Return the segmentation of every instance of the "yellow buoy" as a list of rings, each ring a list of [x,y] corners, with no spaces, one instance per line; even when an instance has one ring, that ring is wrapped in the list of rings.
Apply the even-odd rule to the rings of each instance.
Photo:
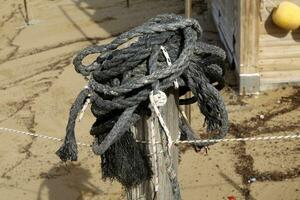
[[[281,2],[277,8],[276,7],[272,14],[272,19],[275,24],[280,27],[287,30],[295,30],[299,28],[300,26],[300,7],[292,2],[284,1],[285,2]]]

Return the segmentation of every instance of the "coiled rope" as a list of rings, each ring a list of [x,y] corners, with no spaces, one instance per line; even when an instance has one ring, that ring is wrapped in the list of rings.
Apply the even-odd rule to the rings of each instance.
[[[194,96],[189,99],[180,100],[180,104],[188,104],[197,102],[201,112],[205,117],[208,132],[212,134],[212,139],[222,139],[228,131],[228,119],[224,102],[218,91],[224,86],[223,71],[222,64],[225,59],[225,52],[219,48],[199,41],[202,33],[201,27],[196,20],[188,19],[172,14],[155,16],[143,25],[122,34],[109,44],[100,46],[95,45],[82,50],[75,58],[73,62],[76,71],[89,80],[87,87],[80,92],[71,108],[64,143],[56,153],[63,161],[70,160],[77,160],[77,148],[74,129],[77,117],[88,98],[91,103],[91,110],[96,119],[90,132],[95,138],[92,147],[94,153],[101,156],[101,164],[104,178],[116,179],[128,188],[138,184],[150,178],[152,174],[149,164],[140,147],[136,142],[130,129],[142,116],[151,115],[149,107],[149,95],[152,91],[156,94],[158,90],[165,91],[173,86],[174,82],[178,83],[180,95],[184,95],[187,91],[191,91]],[[181,139],[196,140],[196,137],[184,120],[180,120]],[[100,54],[95,61],[88,65],[81,63],[89,54]],[[165,58],[160,49],[162,45],[168,52],[172,65],[168,66]],[[176,199],[180,199],[179,190],[174,189]],[[196,144],[196,147],[200,148],[210,143]],[[123,47],[128,43],[129,47]]]

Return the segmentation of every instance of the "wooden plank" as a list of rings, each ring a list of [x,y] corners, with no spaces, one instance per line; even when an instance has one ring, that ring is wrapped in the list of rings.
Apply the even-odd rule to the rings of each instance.
[[[285,39],[287,40],[282,39],[278,39],[274,40],[275,39],[268,41],[265,40],[265,41],[260,40],[259,47],[259,49],[266,48],[264,49],[276,47],[281,47],[283,49],[289,46],[298,46],[299,49],[300,47],[300,43],[292,39]]]
[[[274,7],[274,2],[277,6],[282,0],[271,1],[263,1],[263,6],[260,10],[261,21],[260,25],[259,50],[259,59],[258,63],[261,76],[261,90],[270,89],[277,87],[288,82],[293,82],[300,81],[297,77],[299,74],[298,70],[300,69],[300,30],[294,31],[292,32],[286,31],[278,27],[272,22],[271,15],[268,11],[272,11]],[[300,4],[300,0],[294,0],[293,2]]]
[[[275,34],[269,35],[271,34],[260,34],[260,40],[259,38],[260,44],[260,45],[264,43],[278,43],[280,44],[281,42],[290,41],[295,43],[296,44],[300,44],[300,30],[299,32],[297,31],[292,34],[288,34],[284,36],[279,38],[279,36]]]
[[[276,46],[264,48],[261,48],[259,51],[259,58],[262,59],[270,59],[287,58],[299,58],[300,56],[300,45],[296,45],[294,46],[288,46],[284,47],[280,46]]]
[[[239,78],[240,82],[239,83],[239,94],[255,94],[259,92],[260,86],[260,77],[258,73],[258,67],[257,69],[258,61],[259,37],[259,18],[260,0],[240,0],[240,15],[239,19],[240,23],[240,28],[239,51],[239,55],[240,61],[238,66]]]
[[[262,72],[261,75],[261,89],[262,91],[272,89],[277,88],[284,85],[300,85],[300,70],[296,70],[292,71],[285,71],[267,72]]]
[[[277,73],[275,72],[282,71],[294,71],[299,69],[300,51],[300,30],[295,31],[288,33],[274,25],[270,16],[270,11],[283,0],[236,0],[230,1],[212,0],[212,12],[222,41],[228,54],[235,62],[237,67],[236,70],[239,75],[245,79],[254,80],[253,77],[260,73],[271,72]],[[240,85],[240,88],[252,88],[249,81],[243,80]],[[238,4],[237,15],[233,15],[229,6],[233,7]],[[294,3],[300,4],[300,0],[293,0]],[[246,82],[249,85],[241,85]],[[231,28],[236,26],[236,29]],[[273,79],[267,79],[271,81]],[[261,82],[263,85],[265,82]]]
[[[240,73],[257,73],[258,50],[259,38],[259,6],[260,0],[240,0],[240,19],[241,23],[240,32]]]
[[[285,83],[292,82],[300,82],[300,70],[295,70],[291,71],[279,71],[265,72],[261,73],[261,79],[262,83],[282,83],[287,82]]]
[[[266,71],[288,71],[300,69],[300,56],[298,57],[291,58],[271,59],[260,59],[259,62],[259,71],[263,72]]]
[[[170,131],[171,136],[173,141],[177,140],[179,130],[178,125],[178,112],[177,108],[178,102],[178,95],[173,89],[168,91],[168,100],[166,105],[161,108],[161,112],[165,122]],[[169,200],[174,199],[169,177],[167,173],[166,160],[164,156],[161,152],[166,150],[161,144],[157,144],[157,154],[159,171],[158,175],[159,179],[159,190],[156,196],[156,200]],[[148,200],[154,198],[153,179],[127,191],[127,200]],[[134,129],[135,134],[137,139],[142,140],[146,140],[151,141],[150,126],[150,120],[148,116],[144,116],[144,118],[137,123]],[[173,165],[177,174],[178,162],[178,151],[177,147],[173,145],[171,153]],[[160,127],[159,123],[155,123],[155,135],[157,141],[161,141],[165,134]],[[146,154],[152,153],[151,146],[144,146]],[[156,165],[152,155],[150,158],[152,167]],[[144,143],[140,145],[145,145]]]

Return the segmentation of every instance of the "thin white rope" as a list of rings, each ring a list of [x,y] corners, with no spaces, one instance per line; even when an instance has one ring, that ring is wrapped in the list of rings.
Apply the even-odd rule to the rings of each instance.
[[[218,139],[210,139],[190,140],[191,141],[185,140],[181,141],[178,139],[173,143],[178,144],[194,144],[209,143],[230,142],[237,142],[246,141],[244,142],[251,141],[260,141],[281,140],[300,139],[300,133],[297,133],[293,134],[286,135],[272,136],[266,136],[254,137],[238,138]],[[28,132],[16,130],[10,128],[0,127],[0,132],[13,133],[13,134],[24,135],[40,138],[49,140],[62,142],[64,140],[63,139],[46,135]],[[80,142],[76,143],[80,146],[92,147],[90,146],[92,145]],[[150,144],[153,142],[149,141],[142,141],[138,140],[137,142],[138,142],[146,144]],[[155,144],[159,144],[162,142],[155,142]]]
[[[172,64],[170,57],[165,47],[164,46],[160,46],[161,51],[162,51],[165,58],[168,66],[170,67]],[[174,82],[174,88],[177,89],[179,88],[179,84],[177,80],[177,78]]]
[[[24,135],[40,138],[49,140],[62,142],[63,140],[63,139],[51,136],[49,136],[41,134],[34,133],[22,131],[17,130],[9,128],[1,127],[0,126],[0,131],[8,133],[11,133],[20,135]],[[89,144],[84,143],[80,142],[77,142],[78,145],[81,146],[91,147],[91,145]]]
[[[189,140],[181,141],[178,140],[174,143],[177,144],[193,144],[210,143],[229,142],[237,142],[246,141],[244,142],[251,141],[262,141],[279,140],[298,139],[300,139],[300,134],[289,134],[289,135],[271,136],[254,137],[238,138],[219,139],[209,139],[197,140],[193,140],[187,141]]]
[[[91,101],[90,102],[90,98],[87,98],[81,111],[78,118],[78,121],[79,123],[82,119],[87,108]]]
[[[79,122],[81,121],[88,106],[91,102],[90,98],[91,96],[91,94],[88,94],[88,98],[86,99],[82,109],[80,112],[78,119],[78,123]],[[83,88],[85,89],[89,89],[89,85],[88,84]]]
[[[153,144],[153,142],[152,141],[140,140],[136,139],[135,141],[138,143],[145,144]],[[162,144],[162,142],[160,141],[155,141],[154,144]]]
[[[151,102],[151,107],[156,115],[166,135],[168,144],[168,151],[170,155],[171,153],[171,149],[173,142],[172,138],[171,137],[170,132],[158,108],[157,102],[154,99],[153,91],[152,91],[149,96],[150,104]]]
[[[166,59],[167,65],[170,66],[172,65],[170,57],[164,46],[160,46],[160,48],[162,51]]]
[[[166,135],[167,139],[168,151],[169,155],[171,155],[171,148],[173,144],[173,141],[168,128],[158,108],[166,104],[167,102],[167,98],[164,92],[160,91],[159,90],[157,94],[155,94],[157,98],[153,98],[155,97],[153,93],[153,91],[150,92],[149,98],[151,106],[152,113],[155,113]],[[170,67],[172,64],[170,57],[167,51],[164,46],[160,46],[161,51],[162,51],[165,58],[168,66]],[[174,84],[175,89],[178,89],[179,87],[178,81],[176,80],[175,79]],[[151,142],[153,146],[156,146],[156,142],[155,138],[153,141],[154,136],[152,136],[152,140]],[[152,122],[154,120],[151,120],[151,124]]]

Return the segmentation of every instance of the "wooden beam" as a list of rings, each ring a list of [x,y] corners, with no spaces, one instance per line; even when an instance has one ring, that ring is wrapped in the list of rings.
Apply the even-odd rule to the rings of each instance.
[[[187,18],[191,18],[192,16],[192,0],[185,0],[185,15]],[[186,115],[190,123],[191,123],[191,107],[190,105],[186,105],[184,109]],[[188,92],[185,96],[185,98],[191,98],[192,95],[191,92]]]
[[[291,70],[287,71],[285,70],[279,71],[261,72],[261,91],[273,89],[277,88],[281,86],[288,85],[295,85],[299,86],[300,84],[300,70],[296,69],[297,70]]]
[[[240,59],[238,69],[239,67],[240,83],[239,88],[240,94],[249,94],[258,93],[260,88],[259,79],[258,68],[259,34],[259,22],[260,4],[260,0],[240,0],[240,12],[239,10],[240,18],[240,26],[239,49],[239,55]]]
[[[187,18],[191,18],[192,16],[192,0],[185,0],[185,15]]]

